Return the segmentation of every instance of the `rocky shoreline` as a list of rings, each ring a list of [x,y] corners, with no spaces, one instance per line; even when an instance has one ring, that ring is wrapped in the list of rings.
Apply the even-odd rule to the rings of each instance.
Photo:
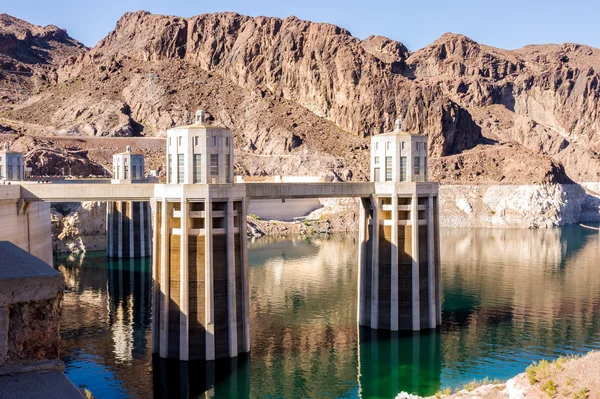
[[[474,381],[467,384],[461,389],[453,392],[449,388],[443,391],[439,391],[428,399],[469,399],[481,398],[489,399],[550,398],[573,398],[577,399],[596,398],[600,390],[600,352],[591,352],[583,357],[573,356],[561,357],[551,362],[542,360],[529,366],[526,371],[503,383],[490,383],[486,379],[482,382]],[[402,392],[395,399],[419,399],[423,397]]]

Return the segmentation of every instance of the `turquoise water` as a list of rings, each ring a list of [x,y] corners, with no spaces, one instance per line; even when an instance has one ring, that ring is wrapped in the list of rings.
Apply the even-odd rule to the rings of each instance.
[[[67,374],[76,385],[86,385],[97,398],[152,397],[327,398],[393,398],[400,390],[427,395],[447,387],[456,387],[474,379],[491,378],[507,379],[522,371],[534,360],[557,357],[567,353],[583,353],[600,347],[600,238],[599,232],[575,226],[549,230],[501,230],[465,229],[441,230],[441,243],[443,283],[443,325],[437,330],[424,333],[397,334],[356,327],[357,244],[355,235],[335,235],[329,238],[277,240],[261,239],[249,244],[249,269],[251,304],[251,353],[234,360],[203,364],[153,360],[151,354],[151,291],[150,260],[117,261],[107,260],[103,253],[89,253],[80,258],[57,258],[54,263],[65,275],[68,288],[64,299],[62,323],[63,353]]]

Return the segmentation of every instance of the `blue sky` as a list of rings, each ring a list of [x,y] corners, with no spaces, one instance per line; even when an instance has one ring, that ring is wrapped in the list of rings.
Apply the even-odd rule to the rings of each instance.
[[[362,39],[372,34],[383,35],[402,42],[411,50],[416,50],[432,42],[446,32],[461,33],[481,43],[508,49],[518,48],[526,44],[575,42],[600,47],[600,0],[506,0],[502,1],[476,0],[365,1],[321,0],[266,0],[262,1],[234,0],[197,1],[181,0],[3,0],[0,11],[29,21],[39,25],[53,24],[67,29],[71,36],[89,46],[93,46],[115,27],[116,22],[123,13],[142,9],[155,13],[184,16],[221,11],[234,11],[242,14],[254,16],[260,15],[282,17],[294,15],[298,18],[321,22],[329,22],[346,28],[354,35]]]

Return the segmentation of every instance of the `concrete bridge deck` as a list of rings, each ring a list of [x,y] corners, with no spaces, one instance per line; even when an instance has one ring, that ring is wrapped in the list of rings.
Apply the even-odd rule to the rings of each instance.
[[[60,183],[49,183],[45,184],[24,182],[22,183],[14,183],[9,186],[0,186],[0,198],[9,197],[27,202],[69,202],[92,201],[149,201],[154,195],[155,184],[143,183],[126,184],[70,183],[66,184]],[[236,183],[237,186],[245,185],[247,199],[283,199],[316,198],[368,197],[375,192],[374,183],[367,182],[339,183],[318,183]]]

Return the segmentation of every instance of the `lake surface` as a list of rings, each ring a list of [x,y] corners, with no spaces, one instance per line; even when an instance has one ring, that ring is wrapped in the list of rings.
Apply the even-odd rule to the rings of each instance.
[[[429,396],[442,388],[459,386],[475,379],[492,378],[507,379],[523,371],[532,361],[600,348],[600,233],[575,226],[560,229],[538,230],[441,229],[441,244],[443,287],[443,324],[438,330],[422,333],[396,334],[357,327],[357,235],[335,235],[329,238],[277,240],[263,238],[249,244],[249,268],[251,304],[251,353],[234,360],[206,364],[153,361],[151,354],[151,259],[125,260],[108,260],[103,253],[88,253],[82,258],[57,258],[54,263],[66,277],[67,287],[64,298],[62,322],[63,352],[67,375],[77,385],[86,385],[97,398],[153,397],[280,398],[393,398],[400,390]]]

